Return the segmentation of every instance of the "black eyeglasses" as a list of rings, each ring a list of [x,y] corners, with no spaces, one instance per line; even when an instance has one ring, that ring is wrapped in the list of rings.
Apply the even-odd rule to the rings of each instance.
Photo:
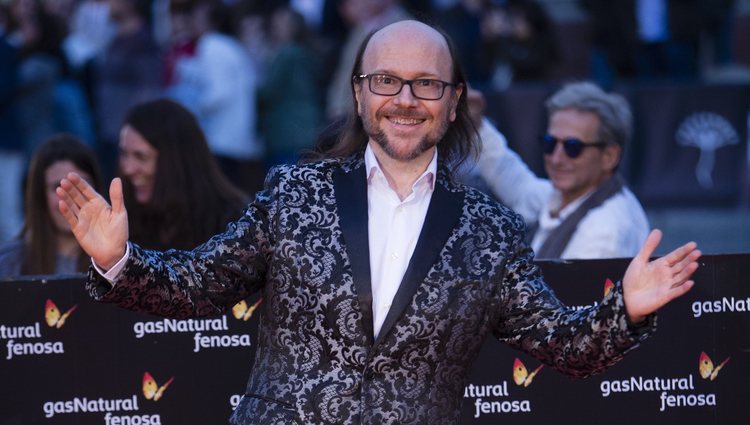
[[[420,79],[408,80],[386,74],[363,74],[352,77],[356,80],[368,79],[369,83],[369,90],[373,93],[385,96],[393,96],[400,93],[404,85],[409,85],[413,96],[419,99],[426,100],[436,100],[441,99],[447,86],[455,86],[456,84],[434,79]]]
[[[584,142],[576,138],[559,139],[549,134],[545,134],[541,139],[542,149],[545,155],[551,155],[554,151],[558,142],[562,143],[565,154],[571,158],[577,158],[583,152],[584,148],[591,147],[603,147],[608,144],[605,142]]]

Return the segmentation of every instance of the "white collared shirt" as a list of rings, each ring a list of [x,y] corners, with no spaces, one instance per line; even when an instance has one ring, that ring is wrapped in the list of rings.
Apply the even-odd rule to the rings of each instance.
[[[427,169],[413,184],[411,192],[402,202],[396,192],[390,186],[369,144],[365,152],[365,163],[367,172],[368,212],[368,224],[373,321],[374,337],[378,336],[406,270],[420,234],[434,188],[437,168],[437,155],[436,151]]]

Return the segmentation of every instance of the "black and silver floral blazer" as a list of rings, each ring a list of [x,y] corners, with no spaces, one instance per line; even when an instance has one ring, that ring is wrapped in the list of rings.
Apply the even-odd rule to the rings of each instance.
[[[365,169],[362,156],[345,160],[277,168],[268,175],[265,188],[237,222],[231,223],[226,231],[191,251],[150,252],[132,244],[130,258],[114,287],[92,272],[87,286],[95,298],[135,310],[176,318],[217,315],[252,293],[263,291],[256,357],[245,395],[230,420],[231,424],[457,424],[467,374],[484,340],[490,335],[524,351],[567,374],[581,377],[604,370],[650,332],[634,333],[628,328],[620,285],[595,308],[575,311],[565,308],[546,285],[527,245],[523,241],[524,225],[521,218],[476,190],[452,182],[441,168],[418,244],[378,338],[373,339]]]

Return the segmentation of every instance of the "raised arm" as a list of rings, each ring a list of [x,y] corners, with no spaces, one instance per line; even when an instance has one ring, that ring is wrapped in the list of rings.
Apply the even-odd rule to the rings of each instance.
[[[698,267],[697,261],[701,254],[695,242],[690,242],[678,248],[664,256],[651,261],[650,258],[661,240],[661,231],[653,230],[649,235],[637,256],[632,260],[625,273],[623,280],[623,294],[627,313],[631,322],[637,323],[672,300],[688,292],[695,283],[690,278]]]
[[[122,184],[120,178],[115,178],[110,185],[110,198],[112,202],[112,206],[83,179],[77,173],[71,173],[62,180],[56,190],[59,200],[59,209],[70,226],[75,237],[83,250],[94,259],[95,263],[105,269],[109,269],[125,255],[128,236],[128,221],[123,199]]]
[[[485,104],[482,93],[470,88],[467,93],[470,115],[478,130],[481,144],[481,152],[477,160],[477,166],[483,179],[498,199],[524,217],[527,223],[536,223],[540,212],[544,207],[554,188],[548,180],[537,177],[522,160],[518,154],[510,149],[504,136],[483,115]]]

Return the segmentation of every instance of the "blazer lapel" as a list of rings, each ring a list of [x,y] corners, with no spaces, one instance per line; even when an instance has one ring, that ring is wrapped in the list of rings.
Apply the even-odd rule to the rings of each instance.
[[[359,166],[348,172],[342,169],[335,171],[333,175],[333,182],[339,218],[348,257],[352,268],[353,280],[362,314],[363,326],[366,332],[367,341],[373,341],[372,291],[370,274],[367,199],[367,180],[364,166]]]
[[[404,276],[380,331],[375,346],[380,342],[399,318],[410,303],[414,294],[419,286],[425,279],[428,272],[437,260],[442,249],[453,230],[462,212],[463,204],[463,192],[449,192],[439,181],[435,187],[420,235]]]

